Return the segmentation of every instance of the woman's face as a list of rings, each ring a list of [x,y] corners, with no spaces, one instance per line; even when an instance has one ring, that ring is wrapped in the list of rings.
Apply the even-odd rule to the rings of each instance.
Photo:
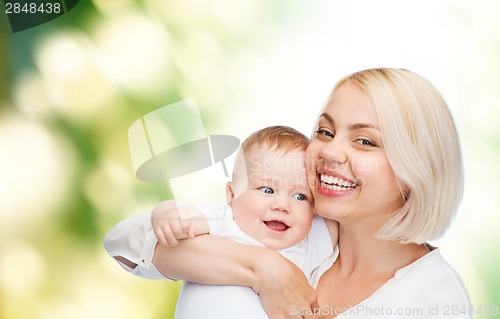
[[[315,207],[318,214],[323,217],[340,221],[362,221],[378,227],[385,224],[387,215],[393,213],[403,205],[403,199],[394,173],[389,163],[382,145],[381,134],[375,109],[370,99],[359,86],[348,81],[338,87],[328,101],[319,117],[313,138],[307,150],[308,160],[308,177],[312,193],[315,199]]]

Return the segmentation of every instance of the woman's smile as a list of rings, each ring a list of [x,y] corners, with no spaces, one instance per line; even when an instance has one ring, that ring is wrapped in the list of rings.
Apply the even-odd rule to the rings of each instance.
[[[330,171],[326,171],[318,174],[318,182],[317,189],[320,194],[327,196],[342,196],[350,194],[357,190],[358,185],[357,183],[338,174]]]

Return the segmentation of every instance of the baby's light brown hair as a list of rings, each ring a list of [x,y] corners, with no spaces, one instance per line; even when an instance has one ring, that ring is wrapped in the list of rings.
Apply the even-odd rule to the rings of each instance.
[[[248,154],[252,149],[253,147],[258,146],[262,147],[264,146],[268,147],[270,151],[279,150],[283,151],[285,153],[297,149],[305,151],[310,141],[308,137],[293,128],[286,126],[270,126],[257,131],[252,134],[242,143],[241,147],[244,154]]]
[[[309,138],[295,129],[287,126],[271,126],[259,130],[253,133],[241,143],[241,147],[236,156],[235,165],[232,176],[233,182],[237,179],[238,175],[236,167],[239,165],[245,165],[245,158],[251,157],[252,152],[255,147],[264,147],[271,151],[281,151],[285,154],[290,151],[296,150],[305,151],[310,142]]]

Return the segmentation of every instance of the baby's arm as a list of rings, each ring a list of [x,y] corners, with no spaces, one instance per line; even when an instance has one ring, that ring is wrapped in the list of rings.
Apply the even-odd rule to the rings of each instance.
[[[196,236],[209,233],[209,227],[206,218],[198,208],[194,205],[172,200],[165,201],[156,206],[152,212],[151,219],[153,230],[160,243],[166,246],[177,246],[180,239],[193,238]]]

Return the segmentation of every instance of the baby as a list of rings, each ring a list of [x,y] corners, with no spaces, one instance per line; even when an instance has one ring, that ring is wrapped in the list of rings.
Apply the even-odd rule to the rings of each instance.
[[[154,209],[151,215],[132,217],[115,226],[105,238],[104,245],[110,255],[119,261],[123,268],[139,276],[156,279],[165,279],[150,262],[157,241],[168,246],[174,246],[181,240],[203,234],[209,234],[233,240],[245,244],[263,246],[277,251],[294,263],[309,277],[314,269],[332,252],[331,239],[322,218],[313,216],[313,199],[308,186],[305,170],[305,151],[309,141],[307,137],[292,128],[281,126],[272,126],[255,132],[246,139],[237,153],[231,182],[226,185],[227,204],[196,206],[173,201],[163,202]],[[256,293],[250,287],[203,285],[184,281],[177,304],[175,318],[181,319],[208,318],[268,318]],[[311,227],[316,229],[310,233]]]

